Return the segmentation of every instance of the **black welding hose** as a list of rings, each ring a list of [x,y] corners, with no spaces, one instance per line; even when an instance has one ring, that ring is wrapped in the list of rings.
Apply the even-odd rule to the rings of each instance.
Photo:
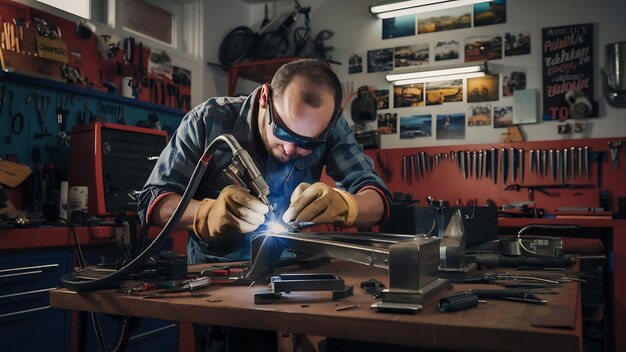
[[[232,135],[220,135],[213,140],[205,150],[198,162],[191,176],[190,181],[182,197],[173,214],[162,229],[159,234],[149,246],[141,253],[124,267],[107,275],[97,279],[86,281],[80,279],[80,272],[75,272],[66,274],[61,277],[61,282],[62,286],[74,291],[79,291],[94,290],[112,286],[133,273],[137,272],[144,266],[145,262],[161,248],[167,240],[171,231],[178,223],[201,181],[210,160],[219,142],[227,143],[234,152],[238,149],[234,144],[236,141]]]

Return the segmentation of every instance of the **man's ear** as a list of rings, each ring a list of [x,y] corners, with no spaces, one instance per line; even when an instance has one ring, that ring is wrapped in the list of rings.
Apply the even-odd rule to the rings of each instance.
[[[271,94],[270,85],[266,83],[262,85],[261,89],[261,93],[259,99],[259,106],[263,109],[267,109],[267,103],[268,95]]]

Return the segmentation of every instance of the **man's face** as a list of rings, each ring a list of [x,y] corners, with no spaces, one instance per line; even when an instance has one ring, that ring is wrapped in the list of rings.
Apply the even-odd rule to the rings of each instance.
[[[263,85],[259,106],[259,129],[261,137],[266,148],[272,157],[279,162],[285,162],[304,157],[311,154],[313,150],[300,147],[295,143],[278,138],[274,132],[275,123],[301,136],[314,138],[318,137],[325,131],[332,119],[334,110],[334,98],[330,89],[314,87],[312,83],[300,77],[296,77],[286,88],[283,95],[271,97],[271,92],[268,85]],[[303,91],[315,89],[319,95],[319,106],[316,107],[306,103],[303,97]],[[270,123],[270,112],[272,116],[272,123]],[[271,98],[271,104],[267,100]]]

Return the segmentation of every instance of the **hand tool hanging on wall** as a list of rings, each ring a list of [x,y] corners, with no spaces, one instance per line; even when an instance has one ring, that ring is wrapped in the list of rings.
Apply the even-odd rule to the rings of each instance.
[[[583,151],[583,160],[585,176],[589,180],[591,176],[591,172],[590,167],[591,167],[590,160],[590,155],[591,151],[589,147],[588,146],[584,146]]]
[[[520,148],[519,150],[518,148],[518,154],[519,172],[519,176],[520,182],[524,183],[524,150]]]
[[[570,150],[570,162],[569,160],[570,166],[570,178],[571,180],[575,180],[575,164],[576,158],[575,153],[576,149],[575,147],[571,147]]]
[[[1,117],[3,109],[5,102],[7,88],[6,85],[2,85],[0,88],[0,117]]]
[[[552,149],[551,149],[547,152],[549,152],[548,159],[550,175],[552,182],[555,182],[556,180],[555,160],[554,154],[554,150]]]
[[[498,152],[496,148],[491,148],[491,163],[492,175],[493,183],[497,185],[497,180],[498,172],[497,174],[498,156]]]
[[[605,159],[605,153],[600,151],[598,152],[593,152],[592,155],[592,160],[596,162],[597,166],[597,186],[600,190],[602,187],[602,175],[603,163]]]
[[[459,151],[459,166],[460,168],[464,179],[467,179],[466,162],[465,151]]]
[[[548,174],[547,159],[548,150],[541,150],[541,160],[542,174],[542,178]]]
[[[403,155],[401,161],[401,176],[403,181],[406,182],[407,182],[407,175],[408,159],[406,155]]]
[[[45,115],[48,110],[50,106],[50,96],[42,94],[32,93],[28,96],[31,97],[35,104],[37,112],[37,115],[40,127],[40,132],[35,133],[34,138],[37,139],[52,135],[48,131],[45,122]]]
[[[615,170],[616,168],[617,170],[619,161],[618,159],[619,151],[622,145],[622,141],[609,141],[608,144],[609,149],[611,157],[612,165]]]
[[[564,148],[563,153],[563,165],[562,174],[561,183],[565,183],[565,179],[567,178],[567,174],[569,169],[569,164],[568,166],[569,160],[569,150],[568,148]]]
[[[516,162],[515,148],[510,148],[509,151],[509,169],[511,173],[511,181],[514,183],[516,180],[517,165]]]
[[[507,158],[508,153],[506,149],[502,147],[501,152],[501,164],[500,162],[501,168],[501,172],[502,184],[504,185],[506,182],[507,174],[508,174],[507,170],[508,166],[508,156]]]
[[[24,125],[24,116],[20,113],[13,114],[13,105],[14,91],[9,89],[8,94],[8,113],[11,118],[11,129],[14,134],[19,135],[23,131]]]
[[[74,98],[72,97],[61,94],[57,98],[57,108],[56,112],[57,118],[57,123],[59,128],[58,135],[61,140],[61,143],[67,147],[70,147],[70,136],[66,133],[67,119],[69,112],[70,111],[67,109],[68,101]]]
[[[556,165],[555,163],[556,175],[557,177],[560,181],[560,183],[563,183],[562,166],[562,161],[561,152],[558,148],[555,152],[556,158]]]
[[[536,173],[536,161],[534,157],[534,150],[532,149],[530,149],[529,154],[529,161],[530,173]]]

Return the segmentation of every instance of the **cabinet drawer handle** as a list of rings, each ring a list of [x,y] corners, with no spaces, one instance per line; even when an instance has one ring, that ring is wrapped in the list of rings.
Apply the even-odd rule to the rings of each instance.
[[[16,277],[21,276],[37,274],[40,274],[44,272],[41,270],[37,270],[35,271],[21,272],[17,273],[7,274],[0,275],[0,278]]]
[[[52,290],[58,288],[56,287],[50,287],[52,288],[47,288],[35,290],[19,292],[11,294],[4,295],[0,295],[0,300],[7,298],[14,297],[22,296],[39,293],[48,292]]]
[[[46,310],[52,308],[49,306],[42,306],[44,307],[39,307],[26,310],[19,311],[0,315],[0,319],[6,317],[18,315],[25,314],[38,311]]]
[[[54,264],[48,264],[33,266],[24,267],[20,267],[4,269],[0,269],[0,273],[9,272],[21,271],[28,270],[38,269],[42,270],[43,269],[59,267],[59,266],[58,262]]]

